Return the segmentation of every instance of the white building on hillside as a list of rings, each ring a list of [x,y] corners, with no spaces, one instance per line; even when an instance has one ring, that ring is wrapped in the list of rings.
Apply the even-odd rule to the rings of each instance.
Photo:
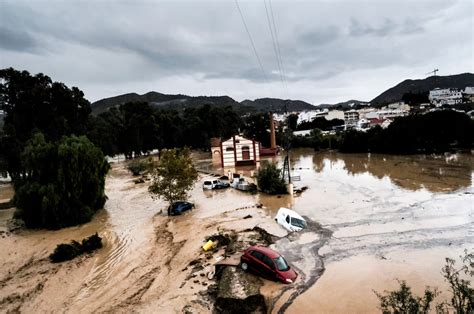
[[[378,118],[380,119],[384,119],[391,118],[400,117],[408,115],[409,112],[404,110],[398,109],[390,110],[386,109],[388,110],[381,110],[377,111],[377,112],[379,116]]]
[[[474,95],[474,87],[466,87],[463,93],[469,95]]]
[[[296,123],[300,124],[303,122],[310,122],[314,119],[318,117],[326,117],[328,110],[326,109],[322,111],[318,110],[304,111],[300,112],[298,118],[298,122]]]
[[[355,110],[349,110],[344,112],[344,119],[346,127],[351,127],[356,126],[359,119],[359,112]]]
[[[457,104],[462,102],[462,92],[457,89],[452,88],[442,89],[437,88],[435,89],[430,91],[429,96],[430,103],[436,105],[436,106],[447,105],[452,105]]]
[[[344,111],[340,110],[332,110],[328,112],[326,116],[326,119],[329,120],[337,119],[344,120]]]
[[[474,87],[466,87],[464,91],[463,90],[463,94],[465,101],[470,102],[474,102]]]

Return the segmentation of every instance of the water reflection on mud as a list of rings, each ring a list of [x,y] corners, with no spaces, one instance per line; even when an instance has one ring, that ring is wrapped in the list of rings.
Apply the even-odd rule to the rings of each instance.
[[[381,290],[394,288],[394,278],[406,279],[417,289],[429,285],[444,286],[439,270],[445,256],[456,258],[464,248],[471,248],[474,242],[473,155],[423,156],[398,156],[357,154],[315,153],[311,150],[293,150],[290,156],[294,174],[302,179],[294,182],[296,186],[307,186],[308,190],[299,196],[270,196],[263,194],[254,195],[231,189],[216,191],[203,191],[201,183],[207,177],[203,174],[191,192],[190,200],[196,204],[195,210],[169,220],[158,212],[166,207],[164,202],[151,200],[145,185],[135,185],[123,165],[114,166],[106,181],[106,192],[109,198],[103,211],[99,212],[89,224],[57,231],[25,231],[17,235],[12,234],[1,239],[5,252],[0,271],[4,286],[0,288],[0,299],[9,297],[12,291],[24,292],[25,299],[8,305],[12,309],[30,310],[109,311],[142,310],[152,312],[159,308],[166,312],[178,312],[194,298],[196,291],[189,282],[183,287],[188,263],[200,255],[203,238],[220,230],[252,228],[256,225],[281,238],[273,245],[298,271],[300,276],[296,283],[287,286],[267,281],[265,288],[274,312],[376,312],[376,298],[371,289]],[[105,246],[91,258],[69,264],[69,268],[50,265],[44,258],[59,243],[83,238],[97,231],[103,236]],[[272,220],[280,206],[292,208],[308,219],[310,227],[305,231],[290,235]],[[29,286],[41,285],[42,291],[25,291],[25,277],[13,275],[19,269],[27,269]],[[6,222],[12,214],[12,210],[0,212],[0,221]],[[237,170],[249,177],[256,168],[247,167]],[[0,199],[11,198],[11,189],[0,191]],[[201,164],[209,166],[209,159],[203,154]],[[272,160],[281,164],[284,156],[277,156]],[[34,262],[23,266],[25,258]],[[37,270],[38,263],[47,270]],[[6,230],[6,224],[1,224],[0,230]]]
[[[432,192],[441,192],[452,191],[471,186],[472,182],[473,159],[472,155],[463,154],[445,155],[440,156],[430,155],[403,156],[372,154],[349,154],[327,153],[314,153],[306,151],[297,151],[293,156],[292,161],[298,171],[298,166],[304,160],[308,158],[308,155],[312,157],[313,167],[314,171],[319,173],[324,171],[328,166],[331,170],[335,167],[345,169],[349,175],[357,175],[367,173],[379,179],[387,177],[395,184],[403,188],[412,190],[416,190],[424,188]]]
[[[324,153],[314,153],[308,150],[292,151],[293,172],[301,176],[301,180],[294,184],[308,186],[310,190],[295,198],[293,208],[303,215],[319,223],[333,232],[326,245],[318,250],[326,269],[320,280],[297,297],[288,309],[289,313],[299,313],[315,303],[322,312],[377,312],[377,300],[372,290],[395,289],[395,278],[407,279],[417,292],[426,285],[436,285],[442,290],[446,288],[440,272],[445,257],[457,258],[464,249],[473,249],[474,238],[473,165],[472,155],[428,156],[401,156]],[[294,251],[301,251],[301,237],[292,244]],[[288,246],[281,249],[292,251]]]

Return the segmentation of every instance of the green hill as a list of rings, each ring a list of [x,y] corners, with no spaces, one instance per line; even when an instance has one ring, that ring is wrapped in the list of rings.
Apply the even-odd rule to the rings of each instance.
[[[463,74],[444,76],[432,76],[425,79],[412,80],[408,79],[387,90],[372,100],[370,105],[382,105],[401,101],[404,94],[407,93],[418,93],[427,92],[436,88],[454,88],[463,89],[468,86],[474,86],[474,74],[470,73],[463,73]]]
[[[195,97],[184,95],[169,95],[156,92],[151,92],[141,95],[134,93],[130,93],[103,99],[92,103],[91,106],[93,113],[98,114],[103,112],[113,107],[117,107],[128,102],[148,102],[152,107],[157,108],[183,110],[187,108],[199,107],[207,104],[215,106],[230,106],[239,113],[256,112],[266,112],[271,111],[275,112],[294,111],[299,111],[315,109],[311,104],[297,100],[286,100],[271,98],[265,98],[253,100],[245,100],[240,103],[228,96],[199,96]]]

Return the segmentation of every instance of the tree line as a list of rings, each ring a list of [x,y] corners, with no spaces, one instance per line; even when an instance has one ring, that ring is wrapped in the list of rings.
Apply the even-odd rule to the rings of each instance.
[[[18,71],[11,68],[0,70],[0,108],[5,114],[3,129],[0,135],[0,172],[10,174],[15,190],[14,204],[17,208],[16,216],[22,219],[28,227],[41,227],[56,229],[89,221],[95,212],[104,206],[106,198],[104,193],[105,177],[109,167],[100,148],[96,147],[85,135],[88,131],[87,124],[91,111],[89,102],[84,98],[84,94],[76,87],[68,88],[65,84],[53,81],[48,76],[41,74],[32,76],[26,71]]]
[[[269,119],[267,114],[255,114],[242,117],[230,107],[218,107],[207,105],[197,108],[190,108],[181,113],[174,110],[158,110],[143,102],[125,104],[96,116],[91,114],[91,108],[82,91],[75,87],[70,88],[59,82],[53,82],[51,78],[43,74],[32,75],[28,72],[10,68],[0,70],[0,108],[5,115],[0,135],[0,175],[10,175],[15,189],[14,204],[17,208],[16,216],[24,220],[28,227],[43,227],[55,229],[87,222],[97,210],[103,207],[106,197],[104,193],[105,177],[109,167],[104,155],[124,154],[128,158],[141,155],[155,149],[182,147],[209,149],[209,138],[214,137],[228,138],[239,132],[265,143],[269,141]]]
[[[456,150],[468,150],[473,147],[474,131],[474,121],[465,113],[452,110],[442,110],[427,113],[396,118],[386,129],[379,127],[375,127],[365,132],[353,130],[345,132],[341,139],[339,150],[346,153],[361,152],[366,152],[400,154],[439,153]]]
[[[292,147],[311,147],[316,150],[323,149],[336,149],[344,153],[367,153],[365,152],[396,154],[410,154],[439,153],[457,150],[468,150],[473,147],[474,137],[474,121],[466,113],[447,109],[442,110],[396,118],[386,129],[376,126],[366,131],[360,131],[352,129],[334,135],[323,135],[319,128],[313,129],[310,135],[305,137],[297,136],[291,137]]]

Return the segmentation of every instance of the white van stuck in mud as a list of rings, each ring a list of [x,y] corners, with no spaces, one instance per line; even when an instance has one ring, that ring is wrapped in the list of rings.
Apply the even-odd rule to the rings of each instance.
[[[275,217],[275,221],[286,229],[292,232],[299,231],[306,228],[307,226],[306,222],[304,218],[294,211],[290,209],[282,207],[278,211],[277,215]]]

